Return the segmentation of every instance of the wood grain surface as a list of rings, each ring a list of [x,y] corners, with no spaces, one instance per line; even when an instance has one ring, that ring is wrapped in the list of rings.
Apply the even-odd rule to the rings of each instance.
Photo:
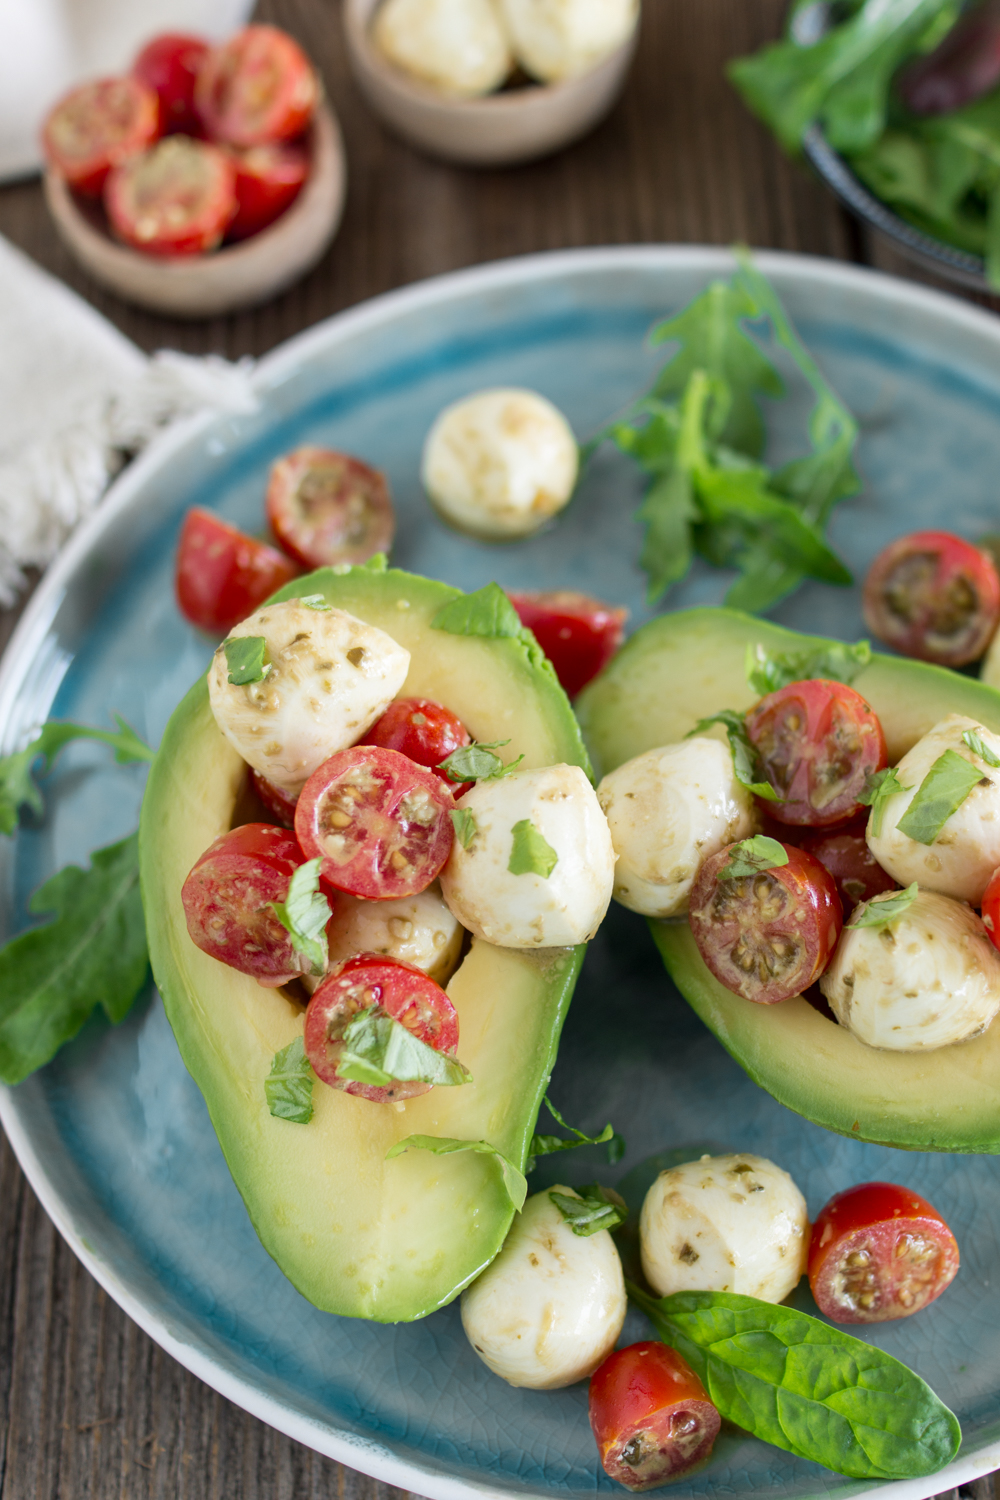
[[[337,0],[264,0],[256,14],[295,33],[318,64],[345,133],[349,165],[348,203],[340,235],[320,265],[303,281],[265,307],[202,323],[178,323],[133,309],[89,282],[54,235],[36,181],[0,188],[0,231],[82,294],[142,347],[256,356],[320,319],[401,284],[482,261],[569,246],[646,242],[733,243],[845,258],[912,275],[894,253],[871,245],[807,171],[784,161],[771,139],[746,113],[723,78],[724,62],[778,35],[786,0],[646,0],[638,58],[621,103],[591,137],[553,159],[522,168],[474,172],[435,163],[391,137],[368,112],[348,76]],[[58,1237],[28,1188],[6,1143],[0,1145],[0,1500],[348,1500],[384,1500],[394,1491],[284,1438],[217,1395],[163,1353],[100,1290]],[[993,1478],[972,1486],[977,1500],[993,1500]],[[12,623],[0,617],[0,644]]]

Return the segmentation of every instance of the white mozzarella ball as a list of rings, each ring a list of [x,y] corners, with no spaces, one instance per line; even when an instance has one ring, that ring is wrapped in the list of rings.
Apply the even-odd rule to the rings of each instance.
[[[614,853],[607,823],[591,784],[580,767],[561,764],[540,769],[516,771],[497,780],[479,781],[457,804],[472,815],[476,829],[467,849],[457,837],[440,880],[445,901],[463,927],[496,946],[527,949],[575,945],[593,937],[610,903],[614,874]],[[509,867],[518,850],[538,835],[556,858],[549,873],[513,873]]]
[[[566,1387],[592,1374],[612,1350],[623,1325],[627,1304],[621,1262],[610,1234],[605,1229],[587,1237],[575,1235],[549,1196],[550,1191],[577,1198],[572,1188],[559,1186],[528,1198],[494,1261],[462,1295],[461,1316],[467,1337],[490,1369],[514,1386],[547,1389]]]
[[[436,419],[425,442],[422,463],[422,482],[433,505],[454,527],[486,540],[503,540],[531,535],[568,502],[577,480],[578,447],[566,419],[546,398],[525,389],[498,389],[480,392],[445,409]]]
[[[748,837],[760,827],[752,793],[737,781],[729,748],[715,739],[697,737],[671,746],[650,750],[621,765],[602,780],[596,793],[607,818],[616,857],[614,897],[623,905],[646,916],[671,917],[686,913],[693,880],[703,862],[729,844]]]
[[[635,29],[639,11],[638,0],[500,0],[516,57],[527,73],[545,83],[581,75],[622,46]]]
[[[696,1290],[734,1292],[777,1304],[792,1291],[805,1271],[810,1229],[804,1197],[789,1175],[770,1161],[755,1155],[743,1153],[702,1158],[662,1172],[647,1194],[640,1215],[641,1259],[646,1278],[659,1295]]]
[[[879,835],[874,835],[870,819],[867,841],[874,858],[903,887],[917,881],[921,887],[979,905],[991,876],[1000,865],[1000,772],[991,768],[962,741],[963,732],[973,730],[996,755],[1000,756],[1000,737],[971,718],[951,713],[925,734],[899,762],[896,775],[905,789],[885,801]],[[929,846],[915,841],[897,828],[920,785],[936,760],[950,749],[982,771],[982,777]]]
[[[415,965],[443,987],[455,968],[461,952],[463,930],[446,905],[436,884],[415,896],[381,901],[361,900],[339,893],[327,931],[330,965],[335,964],[361,952],[378,954]]]
[[[514,65],[507,37],[492,0],[384,0],[376,15],[373,32],[376,45],[393,64],[441,92],[458,97],[471,97],[491,92],[502,84]]]
[[[966,904],[933,892],[921,891],[907,910],[883,927],[845,928],[831,963],[819,983],[840,1024],[868,1046],[899,1051],[926,1051],[963,1041],[982,1033],[1000,1009],[1000,957],[979,917]],[[890,892],[869,904],[892,898]]]
[[[245,685],[231,684],[224,643],[217,649],[207,676],[211,707],[222,733],[253,768],[286,790],[297,793],[313,771],[335,752],[353,745],[384,711],[402,687],[409,668],[409,653],[384,632],[338,609],[318,610],[293,599],[263,607],[234,628],[227,639],[264,637],[269,668],[262,680]]]

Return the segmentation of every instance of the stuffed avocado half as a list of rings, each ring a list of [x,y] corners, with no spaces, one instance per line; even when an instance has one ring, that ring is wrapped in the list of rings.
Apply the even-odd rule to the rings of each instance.
[[[720,985],[702,961],[687,921],[650,920],[650,928],[670,975],[688,1002],[750,1076],[783,1104],[824,1127],[855,1138],[909,1149],[1000,1153],[1000,1023],[973,1040],[926,1053],[889,1052],[867,1047],[800,997],[774,1005],[755,1005]],[[604,672],[576,701],[577,716],[601,774],[648,750],[681,741],[699,720],[723,709],[748,710],[758,699],[746,676],[747,648],[761,645],[767,652],[806,652],[829,643],[732,610],[697,609],[663,616],[640,629]],[[881,720],[891,765],[948,713],[966,714],[990,730],[1000,730],[1000,693],[962,675],[910,660],[875,655],[852,683]]]
[[[514,1213],[495,1157],[467,1152],[443,1156],[416,1149],[386,1161],[392,1145],[414,1134],[488,1142],[522,1168],[583,954],[583,947],[527,951],[498,948],[475,938],[447,988],[460,1020],[460,1057],[475,1081],[459,1088],[437,1088],[404,1104],[380,1105],[316,1084],[313,1119],[304,1126],[271,1116],[263,1089],[274,1055],[303,1031],[303,1008],[279,989],[268,989],[201,952],[188,936],[180,892],[187,873],[210,843],[234,824],[248,769],[217,727],[202,678],[175,710],[150,774],[139,833],[142,886],[153,971],[185,1063],[200,1088],[231,1171],[263,1245],[297,1288],[322,1310],[386,1322],[419,1319],[454,1298],[499,1251]],[[533,768],[562,762],[587,768],[587,757],[569,703],[532,638],[524,632],[493,634],[488,619],[473,621],[468,634],[432,628],[440,608],[461,596],[459,590],[396,570],[380,571],[367,566],[341,573],[324,569],[288,585],[275,599],[322,594],[328,603],[386,631],[412,654],[404,695],[428,697],[451,707],[478,741],[510,741],[504,753]]]

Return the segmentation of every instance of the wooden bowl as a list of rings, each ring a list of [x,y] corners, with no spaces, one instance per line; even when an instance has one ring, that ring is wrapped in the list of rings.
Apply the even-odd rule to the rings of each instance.
[[[344,0],[344,21],[349,59],[357,80],[371,107],[396,133],[432,155],[463,164],[485,166],[511,165],[550,154],[585,134],[605,116],[620,93],[636,46],[638,26],[619,49],[582,76],[551,84],[530,85],[470,99],[451,99],[397,69],[381,53],[371,38],[371,24],[378,0]]]
[[[159,257],[128,248],[112,238],[101,203],[85,201],[73,194],[60,174],[49,168],[43,177],[46,199],[60,236],[85,269],[98,281],[130,302],[176,317],[199,318],[222,314],[264,301],[297,280],[319,260],[339,226],[346,189],[346,163],[341,134],[333,110],[324,102],[319,106],[310,129],[310,175],[292,204],[272,225],[244,241],[204,255],[185,257]]]

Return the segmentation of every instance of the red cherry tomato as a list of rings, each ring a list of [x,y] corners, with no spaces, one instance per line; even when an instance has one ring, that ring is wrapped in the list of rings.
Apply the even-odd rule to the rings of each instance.
[[[523,624],[532,631],[555,670],[560,683],[569,697],[573,697],[602,670],[621,645],[628,612],[572,590],[532,593],[510,593],[509,597]]]
[[[289,560],[273,548],[245,534],[208,511],[193,507],[186,515],[179,541],[176,572],[176,592],[180,610],[191,623],[210,633],[225,633],[257,608],[274,592],[299,573]]]
[[[358,564],[391,546],[395,525],[393,509],[384,475],[360,461],[341,452],[305,445],[279,459],[271,469],[266,499],[267,517],[280,544],[308,568],[347,563]]]
[[[137,77],[103,79],[80,86],[59,100],[46,117],[42,130],[42,145],[47,162],[78,192],[95,197],[101,194],[111,168],[150,145],[160,134],[160,108],[156,93]]]
[[[305,147],[296,143],[279,143],[255,146],[242,151],[232,150],[231,154],[235,169],[236,212],[227,229],[227,239],[232,241],[242,240],[264,229],[284,213],[297,196],[308,175],[310,158]]]
[[[292,948],[290,936],[270,907],[270,903],[285,901],[291,876],[305,860],[294,834],[265,823],[250,823],[219,836],[195,864],[182,887],[182,899],[190,938],[207,954],[271,987],[286,983],[303,972],[303,962]]]
[[[295,830],[306,858],[322,857],[321,875],[334,888],[368,900],[390,899],[419,893],[434,881],[449,856],[454,833],[449,813],[455,802],[440,778],[395,751],[375,747],[357,746],[335,753],[315,771],[302,788],[296,809]]]
[[[826,968],[844,925],[841,903],[833,877],[813,855],[786,843],[787,864],[736,878],[719,878],[729,861],[732,845],[711,857],[701,867],[691,892],[689,918],[692,933],[706,965],[723,986],[759,1004],[773,1004],[803,993]]]
[[[646,1341],[613,1351],[593,1375],[589,1387],[589,1416],[603,1467],[611,1478],[633,1491],[648,1490],[678,1478],[709,1457],[722,1420],[696,1373],[677,1352],[662,1343]]]
[[[813,1295],[822,1313],[834,1321],[844,1323],[872,1323],[907,1317],[925,1307],[945,1290],[959,1270],[959,1250],[953,1235],[940,1214],[920,1195],[895,1184],[875,1182],[856,1186],[834,1196],[817,1217],[811,1235],[808,1262],[808,1274]]]
[[[255,769],[250,768],[250,775],[253,788],[256,795],[265,808],[281,826],[291,829],[294,825],[297,797],[264,776]]]
[[[180,135],[166,137],[150,149],[124,162],[109,173],[104,192],[105,206],[113,232],[125,243],[152,255],[185,256],[201,254],[218,246],[236,209],[235,170],[227,154],[212,144]]]
[[[817,679],[793,683],[763,698],[746,717],[746,730],[760,757],[762,774],[784,800],[766,805],[769,816],[784,824],[822,826],[838,823],[861,812],[859,795],[865,788],[868,775],[887,766],[885,739],[878,718],[857,692],[842,683]]]
[[[1000,623],[1000,579],[993,561],[983,550],[948,532],[923,531],[895,540],[877,556],[866,578],[863,596],[863,613],[870,631],[903,654],[947,666],[960,666],[981,658]]]
[[[1000,869],[991,878],[985,890],[982,900],[982,920],[995,947],[1000,948]]]
[[[162,127],[165,134],[175,132],[197,136],[201,130],[201,122],[194,104],[194,93],[197,76],[210,50],[206,40],[187,34],[165,33],[155,37],[142,48],[132,65],[132,73],[157,94],[160,105]]]
[[[452,1056],[457,1052],[459,1029],[457,1013],[445,992],[421,970],[411,964],[371,954],[359,954],[336,966],[315,991],[307,1008],[304,1032],[305,1051],[320,1080],[347,1093],[381,1103],[415,1097],[428,1092],[433,1085],[416,1081],[394,1081],[391,1086],[380,1087],[339,1079],[336,1070],[345,1029],[357,1014],[374,1006],[403,1025],[428,1046]]]
[[[448,709],[430,699],[397,699],[366,733],[361,743],[379,746],[399,752],[418,764],[434,770],[455,750],[471,743],[470,735],[459,718]],[[469,782],[459,784],[437,771],[456,800],[474,784]]]
[[[833,875],[846,917],[858,903],[870,900],[874,896],[897,888],[895,881],[875,860],[868,847],[865,834],[867,817],[845,828],[825,830],[802,839],[799,846],[811,853]]]
[[[290,35],[270,25],[250,25],[230,38],[224,45],[211,51],[200,71],[195,90],[195,103],[211,138],[239,148],[292,139],[301,134],[309,122],[319,95],[318,79],[305,53]]]

